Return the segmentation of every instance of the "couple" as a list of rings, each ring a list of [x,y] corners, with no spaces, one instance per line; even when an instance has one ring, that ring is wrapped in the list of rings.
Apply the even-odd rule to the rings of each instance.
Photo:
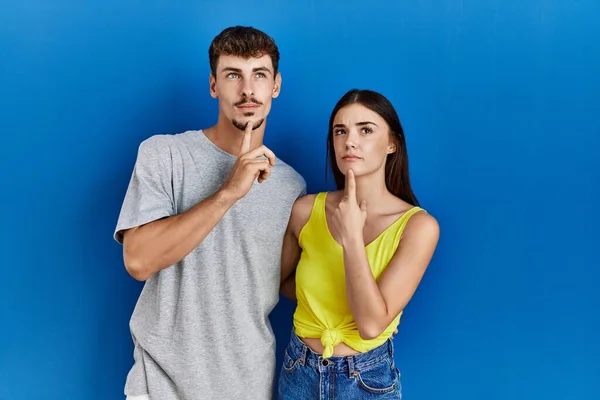
[[[400,375],[394,363],[392,336],[403,310],[417,288],[437,244],[439,229],[435,219],[419,207],[409,181],[407,154],[403,130],[393,106],[383,95],[367,90],[352,90],[343,96],[333,110],[328,128],[327,148],[338,191],[307,195],[305,180],[262,143],[272,99],[280,95],[279,51],[273,39],[257,29],[237,26],[223,30],[209,46],[210,94],[219,101],[218,123],[207,129],[171,135],[154,135],[141,143],[115,231],[115,239],[122,244],[125,267],[131,276],[145,283],[130,322],[135,359],[126,379],[125,394],[129,400],[280,399],[332,399],[401,398]],[[275,340],[268,318],[281,293],[297,302],[292,332],[279,377],[275,377]]]

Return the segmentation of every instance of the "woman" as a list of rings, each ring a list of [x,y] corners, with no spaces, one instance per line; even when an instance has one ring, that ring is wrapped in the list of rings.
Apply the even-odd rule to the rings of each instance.
[[[403,129],[393,105],[381,94],[367,90],[351,90],[340,99],[331,114],[327,142],[329,159],[338,190],[304,196],[295,202],[284,241],[282,259],[282,293],[298,302],[294,315],[294,330],[286,350],[279,380],[278,395],[281,400],[308,399],[401,399],[400,373],[395,366],[392,337],[403,310],[415,292],[437,246],[439,229],[436,219],[419,207],[410,185],[407,153]]]

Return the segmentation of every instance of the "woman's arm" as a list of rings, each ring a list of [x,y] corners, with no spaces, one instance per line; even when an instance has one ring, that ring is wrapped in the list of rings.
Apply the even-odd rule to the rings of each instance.
[[[301,251],[296,235],[294,233],[293,214],[284,237],[281,259],[281,267],[280,290],[281,294],[293,301],[296,301],[295,288],[295,269],[299,260]]]
[[[347,294],[351,311],[356,321],[360,336],[364,339],[372,339],[378,337],[389,325],[392,321],[406,306],[414,294],[428,266],[437,245],[439,234],[439,227],[435,218],[424,212],[417,212],[408,222],[397,250],[379,279],[375,281],[368,262],[364,241],[361,232],[345,242],[343,251],[346,275]]]
[[[315,195],[307,195],[296,200],[292,209],[290,219],[284,236],[281,259],[281,267],[280,290],[281,294],[290,299],[296,302],[295,289],[295,270],[301,254],[301,249],[298,240],[300,232],[309,219],[313,204],[315,199]]]
[[[287,298],[295,302],[297,301],[296,294],[295,275],[293,274],[290,276],[284,281],[280,284],[280,293]]]

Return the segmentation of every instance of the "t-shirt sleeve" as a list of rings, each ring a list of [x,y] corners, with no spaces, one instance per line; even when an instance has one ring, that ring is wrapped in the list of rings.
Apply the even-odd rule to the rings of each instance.
[[[300,183],[300,192],[298,196],[299,199],[307,194],[307,185],[305,180],[301,175],[299,179]]]
[[[138,149],[137,157],[114,232],[114,239],[121,244],[123,243],[123,231],[135,227],[163,218],[175,215],[175,210],[172,185],[172,164],[167,140],[160,136],[153,136],[141,143]]]

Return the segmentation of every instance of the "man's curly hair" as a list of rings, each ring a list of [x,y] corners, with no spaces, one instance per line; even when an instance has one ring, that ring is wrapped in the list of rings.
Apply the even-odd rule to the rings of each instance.
[[[268,54],[271,58],[274,70],[274,75],[277,74],[280,54],[274,39],[258,29],[251,27],[237,26],[227,28],[214,38],[209,48],[209,61],[212,74],[216,77],[216,69],[218,60],[221,55],[231,55],[248,59],[253,57],[258,58]]]

